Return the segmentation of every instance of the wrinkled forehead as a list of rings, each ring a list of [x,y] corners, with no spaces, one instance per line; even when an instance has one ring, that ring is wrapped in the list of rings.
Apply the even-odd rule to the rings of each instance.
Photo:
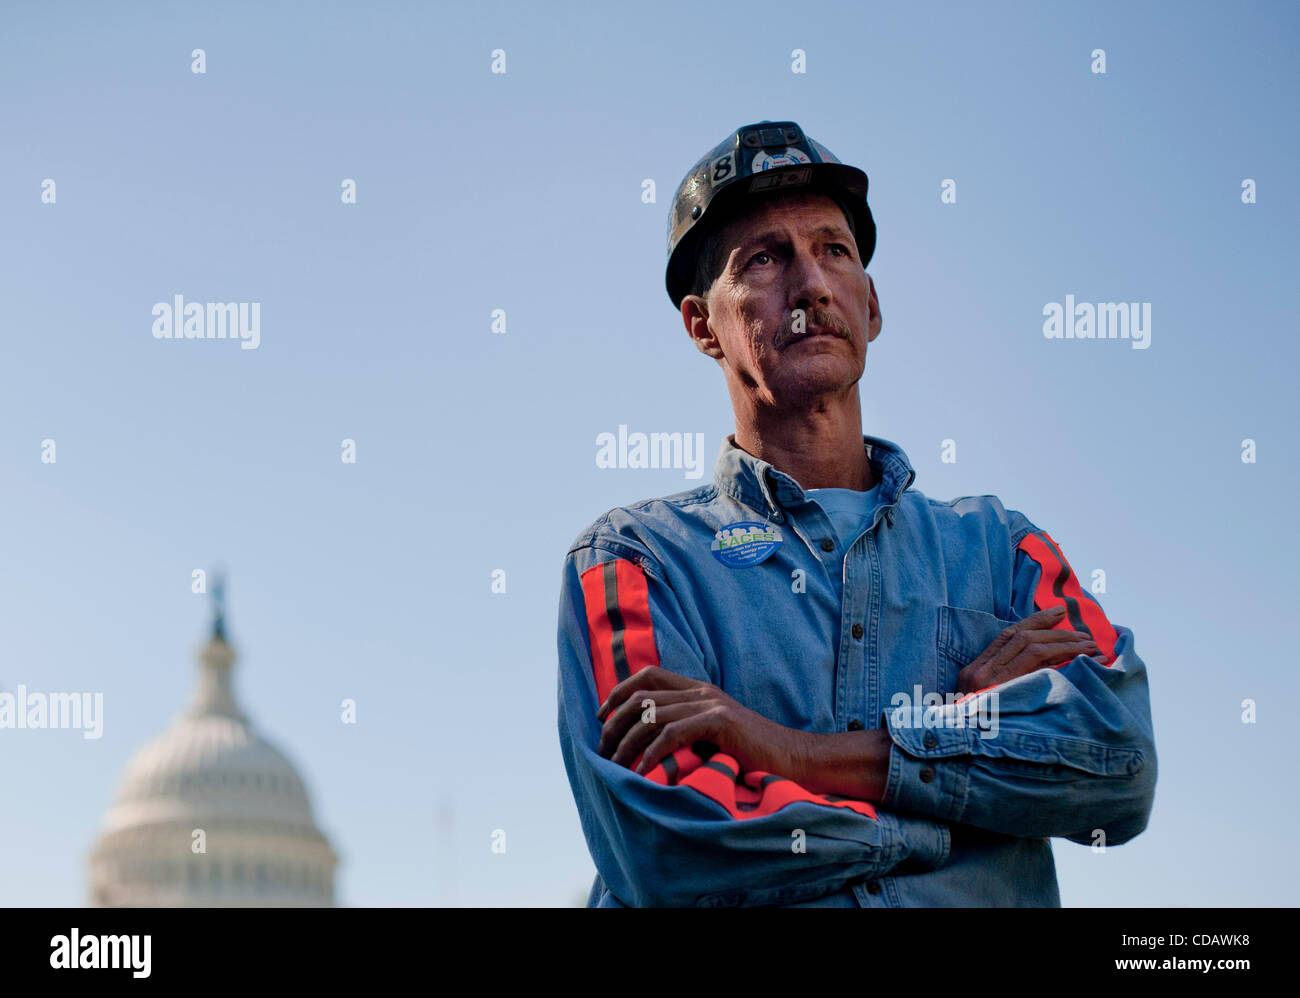
[[[725,219],[722,230],[722,244],[729,250],[750,234],[782,222],[795,213],[811,212],[809,220],[814,226],[831,225],[843,229],[846,234],[852,235],[844,211],[832,197],[823,193],[805,192],[784,192],[755,196],[747,201]]]

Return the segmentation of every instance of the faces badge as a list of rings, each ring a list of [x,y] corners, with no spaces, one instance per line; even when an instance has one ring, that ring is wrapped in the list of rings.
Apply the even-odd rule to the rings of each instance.
[[[811,163],[810,157],[800,150],[792,147],[787,147],[784,151],[770,153],[766,151],[759,152],[754,158],[751,165],[751,173],[756,173],[775,168],[793,165]]]
[[[770,556],[781,544],[783,539],[778,528],[770,524],[753,521],[738,521],[727,525],[715,533],[711,548],[714,557],[723,564],[731,568],[744,568],[759,564]]]

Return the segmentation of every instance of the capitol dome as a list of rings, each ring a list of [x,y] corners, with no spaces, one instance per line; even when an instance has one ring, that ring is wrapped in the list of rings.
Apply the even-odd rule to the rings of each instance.
[[[118,907],[333,906],[336,854],[316,825],[307,791],[296,769],[282,751],[255,730],[236,703],[230,678],[235,654],[225,638],[218,583],[218,608],[211,638],[200,652],[200,682],[192,704],[167,730],[141,748],[129,762],[90,858],[91,905]]]

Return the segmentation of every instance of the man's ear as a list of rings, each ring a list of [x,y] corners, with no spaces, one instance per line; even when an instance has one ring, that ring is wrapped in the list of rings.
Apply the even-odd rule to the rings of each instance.
[[[869,344],[879,335],[883,323],[874,279],[867,273],[868,285],[868,309],[867,340]]]
[[[681,315],[688,334],[696,346],[701,352],[718,360],[723,359],[723,353],[717,339],[709,325],[709,312],[707,300],[701,296],[692,294],[684,297],[681,304]]]

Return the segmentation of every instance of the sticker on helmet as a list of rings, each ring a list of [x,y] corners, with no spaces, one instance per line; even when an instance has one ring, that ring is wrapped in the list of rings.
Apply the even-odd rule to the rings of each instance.
[[[777,172],[766,172],[753,175],[749,182],[749,192],[753,192],[784,188],[798,187],[808,184],[811,178],[811,165],[797,169],[790,169]]]
[[[713,160],[710,167],[709,177],[710,185],[715,186],[724,183],[732,178],[734,174],[733,154],[728,153]]]
[[[811,158],[805,153],[797,148],[787,147],[783,152],[770,153],[766,150],[758,152],[751,163],[751,173],[756,173],[766,170],[787,166],[812,163]]]
[[[718,561],[731,568],[751,567],[765,560],[780,546],[783,540],[779,528],[773,525],[754,521],[738,521],[727,525],[715,533],[715,538],[711,544],[711,551]]]

